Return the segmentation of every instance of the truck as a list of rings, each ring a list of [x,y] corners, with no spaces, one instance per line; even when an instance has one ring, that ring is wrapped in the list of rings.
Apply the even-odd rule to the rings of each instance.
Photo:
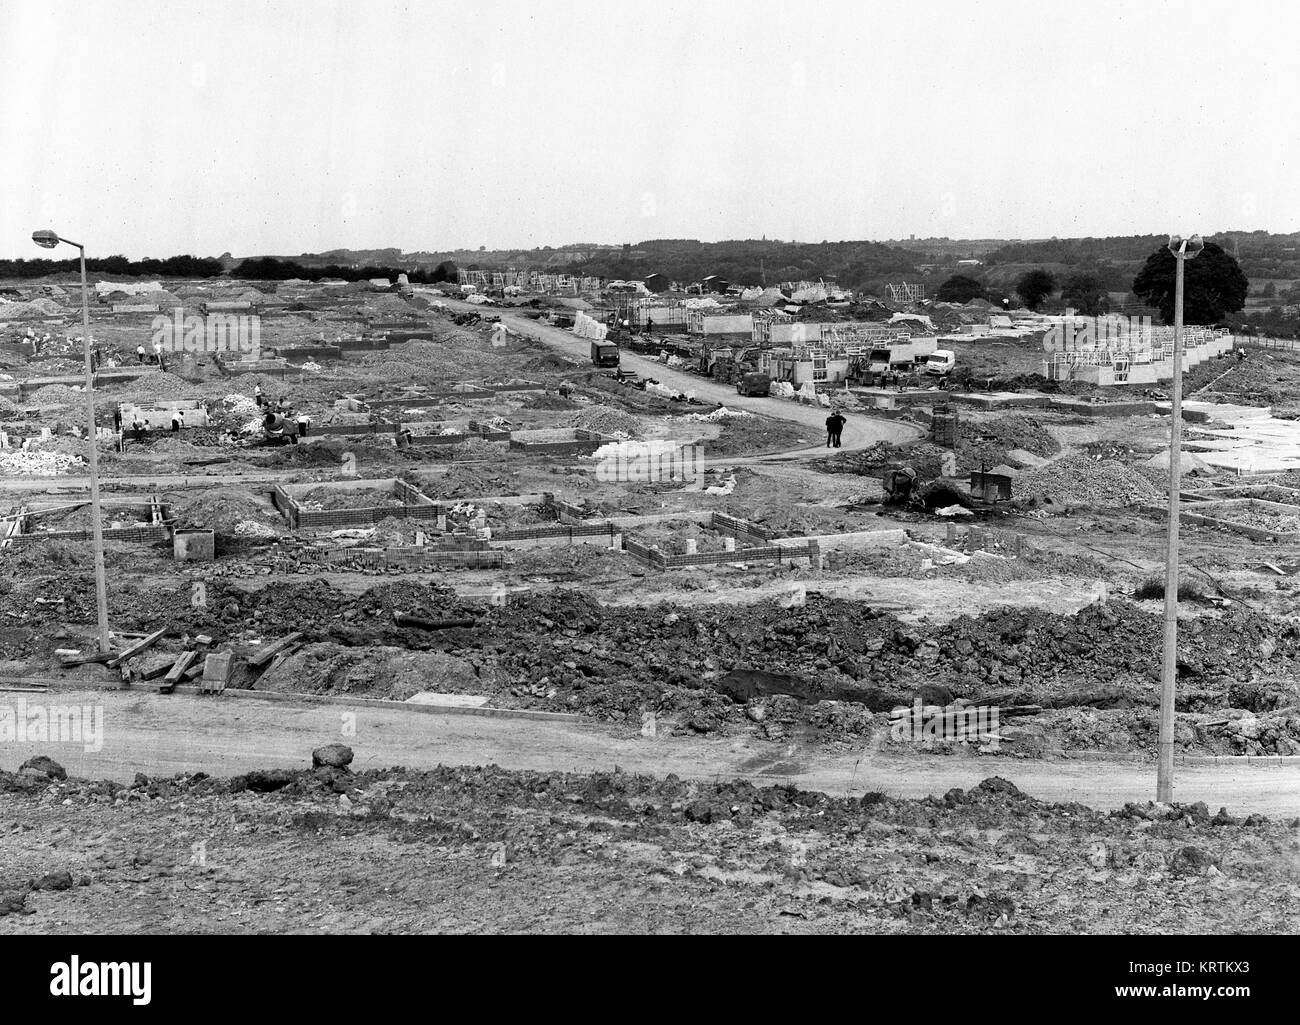
[[[856,357],[850,367],[850,378],[871,383],[879,383],[886,373],[910,373],[926,362],[931,354],[937,351],[935,337],[917,337],[910,340],[874,344],[865,356]]]
[[[736,387],[738,395],[747,396],[764,396],[770,394],[771,378],[769,374],[757,372],[744,373],[738,378]]]
[[[619,347],[615,342],[593,340],[590,349],[592,363],[599,367],[619,367],[620,353]]]

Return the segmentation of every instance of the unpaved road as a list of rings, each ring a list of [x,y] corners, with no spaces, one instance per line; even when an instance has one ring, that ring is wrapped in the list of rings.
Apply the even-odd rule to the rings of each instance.
[[[609,771],[616,765],[629,772],[705,780],[744,778],[760,783],[787,783],[837,796],[879,791],[898,797],[918,797],[972,786],[988,776],[1001,775],[1041,801],[1079,802],[1103,810],[1154,798],[1155,765],[1116,761],[1038,761],[986,756],[894,756],[861,751],[845,753],[741,739],[627,737],[593,725],[429,713],[344,705],[305,705],[230,697],[161,696],[155,692],[78,690],[43,695],[0,693],[0,706],[16,708],[18,702],[100,706],[103,711],[103,746],[96,752],[76,743],[7,742],[0,747],[0,767],[11,771],[33,754],[47,754],[76,776],[130,782],[138,771],[153,776],[198,771],[226,777],[257,768],[307,768],[313,748],[336,740],[350,745],[356,753],[353,769],[495,764],[512,770]],[[1244,760],[1227,763],[1179,763],[1174,799],[1185,802],[1204,801],[1214,810],[1224,805],[1234,814],[1300,815],[1300,766],[1292,761]]]
[[[768,397],[739,396],[733,386],[718,383],[700,376],[673,370],[657,361],[624,349],[621,354],[621,366],[683,392],[692,392],[701,399],[807,426],[814,438],[822,438],[822,445],[755,457],[718,461],[731,465],[744,462],[783,460],[800,456],[824,456],[826,409]],[[567,331],[495,308],[488,308],[489,315],[498,315],[511,332],[536,339],[566,356],[590,364],[590,340],[578,337]],[[843,432],[841,450],[866,448],[879,440],[901,443],[917,440],[923,432],[915,425],[868,417],[858,413],[849,416]],[[484,307],[452,300],[446,303],[455,310],[484,314]]]

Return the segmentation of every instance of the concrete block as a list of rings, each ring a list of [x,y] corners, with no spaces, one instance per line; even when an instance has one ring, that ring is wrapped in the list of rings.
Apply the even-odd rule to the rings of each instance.
[[[210,529],[183,529],[176,529],[173,540],[174,556],[177,560],[200,561],[212,561],[215,557],[215,538],[214,531]]]
[[[203,674],[203,689],[223,690],[229,681],[231,669],[232,652],[209,653],[205,658]]]

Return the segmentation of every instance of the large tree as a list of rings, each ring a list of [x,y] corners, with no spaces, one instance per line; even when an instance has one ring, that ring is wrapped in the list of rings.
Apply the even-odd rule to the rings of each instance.
[[[1044,300],[1052,294],[1056,286],[1056,281],[1051,273],[1040,269],[1033,269],[1023,274],[1017,281],[1015,285],[1016,293],[1027,308],[1031,310],[1037,310]]]
[[[940,285],[936,295],[937,301],[961,304],[967,303],[974,299],[984,297],[984,287],[978,280],[964,275],[954,275]]]
[[[1191,324],[1216,324],[1227,314],[1244,309],[1249,284],[1237,261],[1218,244],[1208,241],[1199,255],[1185,261],[1184,322]],[[1159,310],[1165,323],[1170,325],[1174,318],[1176,259],[1166,246],[1162,246],[1149,256],[1144,266],[1132,283],[1132,292]]]
[[[1098,275],[1081,271],[1066,278],[1062,287],[1062,300],[1068,307],[1072,307],[1085,316],[1096,316],[1106,313],[1109,308],[1109,298]]]

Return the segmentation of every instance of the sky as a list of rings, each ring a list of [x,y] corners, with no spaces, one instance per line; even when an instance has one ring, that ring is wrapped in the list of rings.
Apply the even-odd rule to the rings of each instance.
[[[39,226],[85,243],[91,255],[289,255],[340,248],[398,247],[406,251],[634,242],[654,238],[828,240],[907,238],[1042,238],[1226,230],[1300,231],[1300,62],[1295,5],[1267,0],[1099,0],[1069,5],[1029,0],[791,0],[390,2],[354,0],[116,0],[112,3],[0,0],[0,257],[40,257],[29,236]]]

